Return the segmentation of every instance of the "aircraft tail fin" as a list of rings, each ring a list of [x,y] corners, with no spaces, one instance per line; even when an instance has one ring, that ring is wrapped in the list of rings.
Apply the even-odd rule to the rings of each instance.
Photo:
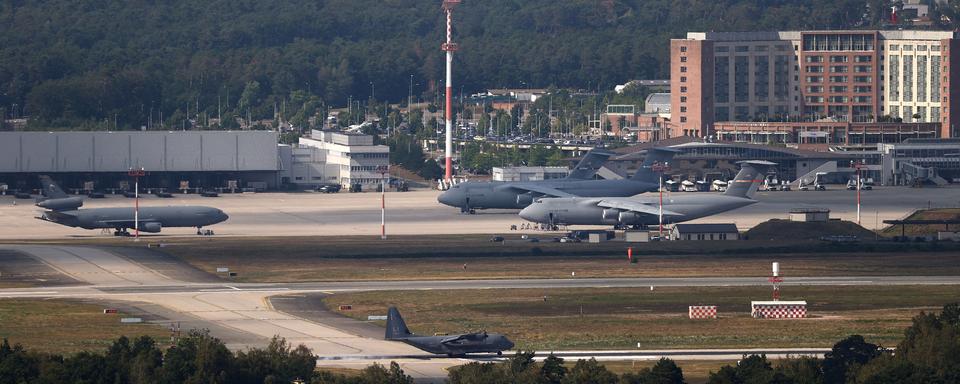
[[[764,180],[769,169],[776,164],[771,162],[754,160],[740,162],[741,169],[736,176],[728,185],[725,195],[729,196],[750,198],[752,199],[759,186]]]
[[[385,339],[390,340],[395,339],[399,339],[412,336],[412,334],[407,327],[404,321],[396,307],[389,307],[388,312],[385,335]]]
[[[44,196],[48,199],[57,199],[70,197],[47,175],[41,175],[40,180],[42,187],[42,192]]]
[[[615,153],[601,149],[593,149],[586,153],[579,163],[576,166],[568,175],[565,179],[580,179],[585,180],[593,178],[599,169],[611,156],[615,155]]]
[[[631,180],[653,183],[657,183],[660,176],[661,175],[653,170],[653,165],[658,164],[664,165],[671,161],[675,154],[679,153],[681,151],[675,149],[664,147],[655,147],[649,149],[643,163],[636,173],[631,178]]]

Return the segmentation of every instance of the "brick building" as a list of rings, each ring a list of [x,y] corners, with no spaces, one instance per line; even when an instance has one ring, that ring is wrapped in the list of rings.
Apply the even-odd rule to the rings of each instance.
[[[671,136],[716,136],[718,131],[732,127],[742,130],[742,125],[718,124],[725,122],[749,122],[764,123],[754,127],[756,132],[778,131],[803,124],[781,124],[785,122],[832,122],[837,127],[825,137],[848,137],[848,132],[860,129],[862,125],[881,130],[878,138],[915,137],[918,131],[927,132],[931,123],[939,125],[936,137],[957,137],[960,120],[960,86],[951,81],[952,74],[960,72],[960,45],[955,32],[945,31],[789,31],[783,32],[713,33],[688,33],[687,38],[671,40]],[[926,124],[919,127],[910,126],[915,123]],[[846,145],[829,141],[825,144]],[[800,137],[798,131],[791,136]]]

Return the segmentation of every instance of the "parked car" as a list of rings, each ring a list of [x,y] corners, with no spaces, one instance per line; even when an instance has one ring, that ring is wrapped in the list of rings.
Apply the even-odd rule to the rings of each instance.
[[[219,193],[215,191],[211,190],[205,190],[200,193],[200,196],[205,197],[219,197]]]
[[[105,198],[105,194],[103,192],[95,191],[90,191],[87,196],[90,198]]]
[[[172,198],[173,196],[171,193],[162,191],[160,191],[155,193],[155,196],[161,198]]]
[[[341,186],[338,184],[326,184],[328,185],[323,185],[318,187],[316,190],[317,192],[328,193],[337,193],[341,190]]]

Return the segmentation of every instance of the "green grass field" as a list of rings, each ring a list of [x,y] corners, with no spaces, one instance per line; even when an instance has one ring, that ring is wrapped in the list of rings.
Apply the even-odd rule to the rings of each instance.
[[[770,289],[764,287],[656,288],[653,292],[648,289],[552,289],[384,292],[351,293],[331,295],[325,300],[329,308],[349,303],[354,309],[343,314],[363,320],[368,315],[382,315],[390,304],[398,306],[413,331],[424,334],[485,330],[507,333],[516,342],[518,348],[539,350],[593,348],[605,349],[636,348],[638,342],[641,348],[829,347],[849,334],[861,334],[872,342],[891,345],[901,338],[903,330],[921,310],[937,310],[944,304],[959,300],[960,286],[848,287],[791,287],[783,289],[783,300],[808,300],[811,318],[796,320],[760,320],[749,317],[749,301],[770,299]],[[691,320],[687,318],[687,305],[717,305],[720,313],[718,320]]]
[[[532,243],[514,240],[505,244],[491,243],[483,236],[394,237],[384,242],[367,238],[277,239],[226,239],[181,241],[162,249],[203,270],[213,273],[217,267],[227,267],[238,273],[235,282],[281,282],[371,280],[547,278],[567,277],[573,272],[582,277],[767,276],[772,260],[781,262],[784,273],[791,276],[924,275],[960,274],[960,263],[955,262],[957,251],[947,245],[886,243],[835,246],[820,242],[791,243],[758,241],[726,242],[680,242],[637,244],[618,242],[587,244]],[[637,264],[627,263],[627,247],[632,247]],[[912,249],[918,245],[932,249]]]
[[[0,337],[7,338],[11,344],[22,343],[29,351],[36,351],[67,354],[82,351],[102,352],[120,336],[125,335],[132,338],[143,335],[153,336],[160,343],[169,339],[170,334],[161,326],[146,324],[121,324],[120,319],[124,314],[102,314],[103,307],[99,305],[57,300],[0,300]]]

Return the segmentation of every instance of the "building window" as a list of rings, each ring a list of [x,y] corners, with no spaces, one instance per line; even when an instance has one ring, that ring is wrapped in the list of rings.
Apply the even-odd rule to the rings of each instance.
[[[687,71],[687,67],[685,66],[681,66],[680,68],[680,72],[682,73],[686,73]]]
[[[685,86],[681,86],[680,91],[683,93],[687,92],[687,87]]]
[[[805,60],[803,60],[807,63],[819,63],[823,62],[823,56],[805,56]]]
[[[686,103],[687,101],[687,97],[685,96],[681,96],[680,98],[680,102],[682,103]]]
[[[687,47],[685,46],[681,46],[680,48],[680,52],[687,52]]]
[[[680,79],[681,82],[684,83],[688,80],[687,79],[685,76],[682,76]]]
[[[848,56],[830,56],[830,62],[833,63],[845,63],[849,60]]]
[[[823,68],[822,66],[818,66],[812,65],[806,67],[806,72],[809,73],[821,73],[823,72]]]
[[[681,106],[680,108],[680,112],[683,113],[687,112],[687,107],[685,106]]]
[[[749,52],[749,46],[736,46],[735,48],[735,52]]]
[[[681,116],[680,118],[680,122],[687,122],[687,117],[685,116]]]
[[[860,55],[862,56],[856,56],[854,61],[858,63],[867,63],[872,62],[872,56],[864,56]]]
[[[686,56],[682,56],[680,59],[681,62],[685,63],[687,62],[687,58]]]
[[[890,50],[898,50],[900,49],[898,44],[891,44],[890,46]]]
[[[849,67],[845,66],[831,66],[830,68],[830,72],[833,73],[845,73],[849,71]]]

